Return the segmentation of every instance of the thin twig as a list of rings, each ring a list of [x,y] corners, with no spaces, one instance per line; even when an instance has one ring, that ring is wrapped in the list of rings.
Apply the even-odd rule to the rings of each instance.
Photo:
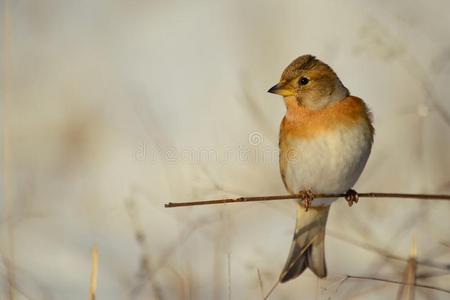
[[[262,299],[267,300],[272,293],[279,284],[280,282],[278,279],[275,283],[264,298]]]
[[[349,279],[353,279],[368,280],[384,282],[403,285],[404,283],[405,282],[393,280],[380,278],[367,276],[361,276],[347,275],[344,279],[340,284],[341,286],[343,282]],[[448,293],[450,294],[450,290],[448,289],[443,288],[429,285],[414,283],[413,286],[429,289],[435,290],[443,292]]]
[[[327,229],[327,235],[344,242],[368,251],[376,253],[382,256],[387,259],[390,259],[405,262],[409,261],[406,258],[399,256],[393,254],[381,248],[372,245],[372,244],[356,240],[345,235],[337,231],[331,229]],[[424,266],[437,269],[444,270],[450,270],[450,264],[442,264],[427,260],[418,260],[416,257],[416,262],[418,266]],[[442,273],[445,274],[450,274],[448,273]]]
[[[227,272],[228,290],[228,300],[230,300],[232,299],[231,294],[232,296],[231,278],[231,253],[228,253],[227,256]]]
[[[293,194],[289,195],[263,196],[248,197],[244,197],[225,199],[207,200],[188,202],[170,202],[164,205],[167,208],[179,207],[186,206],[209,205],[215,204],[236,203],[246,202],[269,201],[279,200],[298,199],[302,199],[303,195],[301,194]],[[397,193],[386,193],[371,192],[367,193],[359,193],[357,194],[359,198],[401,198],[410,199],[433,200],[450,200],[450,195],[446,195],[442,194],[441,195],[433,194],[419,194]],[[348,194],[343,193],[335,194],[318,194],[320,193],[312,195],[314,199],[319,198],[333,198],[344,197]]]
[[[261,294],[261,298],[264,299],[265,295],[264,296],[264,291],[262,278],[259,268],[257,268],[257,272],[258,278],[259,287]]]
[[[10,296],[12,291],[13,292],[15,291],[20,293],[25,298],[31,300],[33,299],[26,294],[17,286],[17,282],[15,282],[16,285],[14,286],[10,285],[8,286],[7,295]],[[11,263],[4,255],[0,253],[1,259],[5,269],[7,271],[14,268]],[[5,274],[8,275],[8,274],[9,273]],[[10,284],[9,281],[8,284]]]
[[[98,263],[98,251],[96,246],[94,244],[94,246],[92,250],[92,265],[90,282],[89,299],[90,300],[95,300],[96,291],[97,283]]]

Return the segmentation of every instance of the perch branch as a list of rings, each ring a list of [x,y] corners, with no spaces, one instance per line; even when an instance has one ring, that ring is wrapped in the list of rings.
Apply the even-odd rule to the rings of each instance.
[[[269,201],[281,200],[296,199],[304,199],[304,194],[293,194],[291,195],[261,196],[247,197],[243,197],[227,199],[206,200],[189,202],[170,202],[164,205],[167,208],[179,207],[186,206],[209,205],[215,204],[236,203],[246,202]],[[357,193],[357,197],[362,198],[399,198],[410,199],[433,200],[450,200],[450,195],[422,194],[393,193],[382,193],[371,192],[367,193]],[[312,194],[313,199],[320,198],[329,198],[346,197],[347,195],[345,192],[340,194]]]

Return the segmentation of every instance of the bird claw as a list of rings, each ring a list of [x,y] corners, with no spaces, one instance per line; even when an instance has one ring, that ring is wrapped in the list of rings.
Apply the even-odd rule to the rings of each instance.
[[[310,207],[312,202],[314,199],[314,193],[310,190],[304,190],[299,192],[300,197],[303,202],[304,208],[305,206],[305,211],[308,211],[309,207]]]
[[[358,203],[359,198],[359,194],[354,190],[353,189],[349,189],[345,194],[345,199],[348,203],[349,207],[351,207],[354,203]]]

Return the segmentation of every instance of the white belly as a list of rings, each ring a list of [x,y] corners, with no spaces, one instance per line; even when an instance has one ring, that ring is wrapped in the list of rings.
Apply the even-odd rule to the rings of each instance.
[[[281,154],[290,157],[286,160],[285,171],[285,183],[289,190],[295,193],[304,190],[311,190],[315,193],[344,193],[354,185],[359,177],[368,159],[371,149],[371,139],[367,132],[367,128],[361,125],[350,127],[344,127],[321,134],[312,139],[290,139],[285,142],[287,146]],[[336,199],[317,199],[313,201],[313,205],[328,205]]]

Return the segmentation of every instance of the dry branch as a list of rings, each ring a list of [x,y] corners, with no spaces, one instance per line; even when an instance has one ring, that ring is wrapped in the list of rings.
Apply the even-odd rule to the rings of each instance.
[[[186,206],[209,205],[215,204],[236,203],[247,202],[270,201],[280,200],[297,199],[303,199],[304,195],[302,194],[293,194],[289,195],[263,196],[243,197],[226,199],[206,200],[187,202],[170,202],[164,205],[167,208],[179,207]],[[370,192],[368,193],[357,193],[357,198],[398,198],[409,199],[432,200],[450,200],[450,195],[422,194],[394,193],[386,193]],[[348,194],[342,193],[340,194],[312,194],[314,199],[319,198],[331,198],[346,197]]]

